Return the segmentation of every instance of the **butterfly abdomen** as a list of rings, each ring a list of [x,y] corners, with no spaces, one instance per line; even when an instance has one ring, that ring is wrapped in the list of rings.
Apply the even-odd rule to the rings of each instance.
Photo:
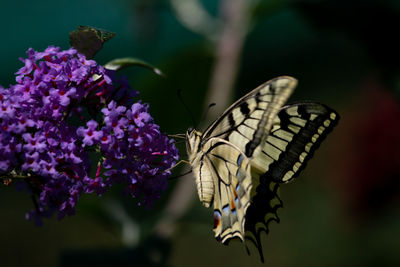
[[[204,161],[201,161],[194,170],[198,194],[199,198],[201,202],[205,207],[209,207],[214,195],[214,181],[213,183],[212,175],[207,167],[204,166]]]
[[[193,172],[195,177],[198,194],[200,200],[205,207],[209,207],[213,199],[214,193],[214,184],[212,175],[210,171],[210,167],[205,165],[209,163],[203,159],[203,154],[199,153],[199,150],[201,138],[201,133],[196,131],[190,128],[187,133],[187,142],[186,142],[189,159],[192,166]]]

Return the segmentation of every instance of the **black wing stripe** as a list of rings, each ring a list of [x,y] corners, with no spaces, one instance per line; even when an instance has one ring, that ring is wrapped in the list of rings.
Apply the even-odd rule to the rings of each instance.
[[[277,135],[276,134],[276,130],[275,132],[271,132],[270,135],[270,136],[274,136],[273,137],[278,139],[282,141],[283,142],[287,143],[291,141],[292,140],[288,140],[281,137]]]
[[[271,142],[267,139],[266,142],[267,143],[274,147],[282,152],[285,151],[283,150],[279,147],[278,146]]]
[[[273,157],[263,150],[262,151],[263,155],[264,154],[274,161],[276,160],[273,158]]]
[[[245,149],[245,155],[248,157],[252,157],[254,150],[258,147],[262,140],[265,135],[265,125],[266,127],[268,121],[268,117],[264,116],[263,116],[259,122],[257,129],[253,134],[253,138],[246,144]],[[265,111],[266,114],[267,112],[267,111],[270,106],[269,105]],[[275,97],[276,96],[272,96],[271,102]],[[272,84],[274,84],[273,82],[270,86],[272,89]]]
[[[249,106],[247,102],[242,102],[244,103],[241,103],[239,107],[240,111],[242,114],[243,115],[246,117],[249,115],[250,111]]]

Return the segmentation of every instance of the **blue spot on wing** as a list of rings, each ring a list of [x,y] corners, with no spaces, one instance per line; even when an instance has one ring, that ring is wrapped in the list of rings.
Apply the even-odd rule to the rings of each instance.
[[[236,176],[237,177],[239,177],[240,173],[240,169],[237,169]]]
[[[240,166],[241,166],[241,164],[243,160],[243,156],[241,153],[238,157],[237,161],[237,165]]]
[[[222,210],[224,213],[228,213],[229,211],[229,205],[225,205],[222,209]]]

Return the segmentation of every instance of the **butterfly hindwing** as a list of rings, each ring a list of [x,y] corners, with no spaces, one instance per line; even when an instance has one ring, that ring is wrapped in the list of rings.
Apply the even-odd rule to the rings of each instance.
[[[250,204],[250,194],[252,186],[250,171],[250,166],[249,159],[234,145],[223,139],[217,138],[213,138],[208,140],[204,147],[207,151],[204,155],[203,161],[206,167],[210,170],[214,183],[214,196],[213,200],[214,212],[214,230],[216,239],[223,243],[230,238],[237,237],[244,241],[244,227],[246,210]]]
[[[253,174],[253,180],[256,180],[258,183],[253,190],[256,191],[252,197],[251,203],[246,213],[245,230],[245,238],[253,243],[258,250],[262,262],[264,262],[261,239],[261,233],[264,231],[267,235],[269,232],[269,225],[271,221],[279,222],[278,211],[283,205],[281,200],[279,197],[279,186],[280,184],[273,181],[268,177],[268,173],[263,174]]]

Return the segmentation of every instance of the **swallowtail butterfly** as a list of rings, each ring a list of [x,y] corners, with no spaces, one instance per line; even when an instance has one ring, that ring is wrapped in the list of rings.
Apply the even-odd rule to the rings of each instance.
[[[268,232],[268,225],[271,220],[279,221],[276,210],[283,205],[278,195],[279,186],[292,180],[299,174],[320,144],[337,123],[339,118],[338,114],[327,106],[316,103],[300,103],[283,106],[297,85],[297,80],[287,76],[282,76],[268,81],[247,94],[233,104],[215,121],[207,128],[203,134],[193,129],[189,129],[186,134],[186,145],[189,158],[195,178],[199,197],[203,205],[209,207],[212,203],[214,211],[214,230],[216,239],[225,244],[232,238],[246,239],[252,241],[258,248],[262,262],[263,258],[260,236],[262,231]]]

